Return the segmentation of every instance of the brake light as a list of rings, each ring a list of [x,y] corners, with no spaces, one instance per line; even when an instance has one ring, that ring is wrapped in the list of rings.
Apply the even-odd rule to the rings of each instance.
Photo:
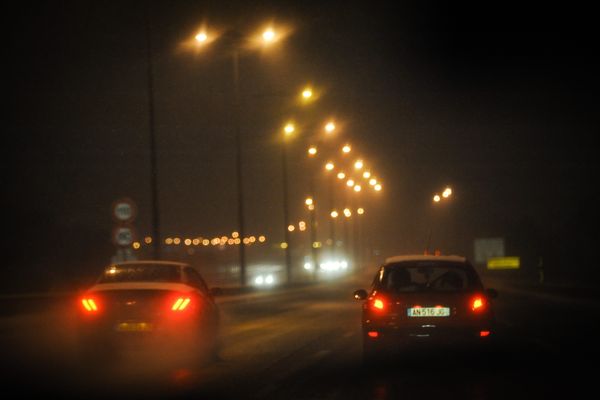
[[[476,312],[480,312],[486,309],[486,304],[485,299],[481,296],[477,296],[472,299],[471,303],[471,307],[472,311]]]
[[[368,334],[369,337],[373,338],[377,338],[379,336],[379,332],[377,331],[369,331]]]
[[[377,297],[372,300],[371,305],[372,309],[379,312],[383,311],[385,308],[385,303],[383,299]]]
[[[98,307],[95,300],[92,298],[83,298],[82,300],[81,298],[81,303],[85,311],[92,313],[98,311]]]
[[[491,333],[490,331],[480,331],[480,337],[488,337]]]
[[[180,312],[186,309],[192,300],[188,297],[179,297],[173,304],[171,308],[172,311],[176,312]]]

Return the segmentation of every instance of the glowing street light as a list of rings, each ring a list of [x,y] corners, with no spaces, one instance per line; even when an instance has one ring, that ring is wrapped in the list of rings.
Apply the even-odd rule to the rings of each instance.
[[[359,215],[363,215],[365,212],[364,208],[360,207],[362,208],[358,208],[357,210],[357,214]]]
[[[294,133],[295,130],[295,126],[291,123],[289,123],[285,125],[284,130],[285,135],[289,137],[290,136]]]
[[[346,175],[344,172],[340,172],[337,174],[337,178],[341,180],[345,179]]]
[[[380,191],[382,190],[382,185],[378,183],[379,184],[374,185],[374,190],[379,192]]]
[[[360,160],[357,160],[354,164],[354,168],[358,170],[362,169],[364,165],[363,161],[359,159]]]
[[[269,43],[274,41],[276,36],[274,31],[270,28],[268,28],[262,33],[262,37],[265,43]]]
[[[360,192],[362,190],[361,186],[357,184],[357,185],[354,186],[353,190],[356,192]]]
[[[330,215],[332,218],[336,218],[340,215],[339,214],[336,210],[333,210],[330,214]]]
[[[313,146],[309,147],[308,151],[307,151],[309,155],[309,156],[313,156],[317,154],[317,148],[316,146]]]
[[[447,187],[442,194],[443,197],[446,198],[450,197],[452,194],[452,189],[449,187]]]
[[[330,171],[334,169],[335,167],[334,163],[330,161],[326,163],[325,168],[328,171]]]
[[[307,87],[302,91],[302,95],[301,93],[303,99],[306,100],[310,99],[313,95],[313,92],[311,88]]]
[[[437,203],[441,201],[441,198],[439,194],[435,194],[433,198],[433,201]]]
[[[208,39],[208,37],[206,33],[204,32],[199,32],[195,37],[196,42],[200,43],[201,44],[205,43]]]
[[[342,148],[342,152],[345,154],[347,154],[351,152],[351,146],[349,144],[345,144]]]
[[[336,127],[334,123],[332,122],[328,122],[325,126],[325,130],[328,134],[332,133],[335,129]]]
[[[346,183],[346,184],[348,187],[352,187],[356,184],[355,183],[353,179],[348,179]]]

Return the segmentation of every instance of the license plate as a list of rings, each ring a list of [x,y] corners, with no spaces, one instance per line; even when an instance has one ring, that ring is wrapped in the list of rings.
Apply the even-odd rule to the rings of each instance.
[[[446,307],[416,307],[412,308],[407,308],[407,315],[410,317],[446,317],[450,316],[450,308]]]
[[[153,330],[152,324],[144,322],[123,322],[116,325],[116,330],[120,332],[147,332]]]

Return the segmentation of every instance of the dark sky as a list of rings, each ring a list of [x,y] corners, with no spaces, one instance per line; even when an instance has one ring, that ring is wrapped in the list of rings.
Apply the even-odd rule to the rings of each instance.
[[[454,252],[469,253],[474,237],[511,236],[524,220],[543,232],[566,236],[565,229],[582,233],[593,227],[598,168],[594,139],[597,132],[598,47],[592,33],[591,11],[566,4],[507,2],[437,6],[429,2],[231,2],[211,1],[128,2],[66,1],[14,7],[7,17],[4,51],[9,104],[3,160],[5,207],[22,232],[36,230],[44,218],[66,230],[81,227],[108,232],[112,224],[109,205],[120,196],[132,197],[139,206],[138,228],[144,233],[150,230],[149,134],[145,13],[149,14],[153,52],[155,114],[162,230],[164,235],[223,235],[236,228],[235,166],[231,60],[224,44],[203,53],[186,52],[181,46],[203,22],[243,34],[252,32],[268,20],[291,29],[290,35],[271,52],[242,52],[240,63],[245,202],[248,231],[281,240],[282,215],[280,146],[276,133],[290,115],[305,124],[304,139],[311,125],[331,114],[344,126],[338,140],[351,142],[384,181],[384,192],[362,198],[384,253],[420,251],[430,222],[437,219],[440,244]],[[299,218],[309,183],[302,139],[290,144],[290,197],[293,217]],[[307,110],[294,106],[292,98],[306,81],[323,91],[320,99]],[[456,192],[451,205],[433,211],[430,197],[449,183]]]

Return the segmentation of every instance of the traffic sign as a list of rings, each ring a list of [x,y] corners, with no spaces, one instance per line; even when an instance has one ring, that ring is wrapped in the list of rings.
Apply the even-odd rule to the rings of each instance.
[[[113,229],[112,238],[114,244],[120,246],[124,247],[131,246],[135,239],[135,232],[132,226],[123,225],[122,226],[118,226]]]
[[[135,218],[137,214],[137,207],[133,201],[129,198],[122,198],[115,201],[112,206],[112,214],[114,219],[119,222],[132,222]]]

